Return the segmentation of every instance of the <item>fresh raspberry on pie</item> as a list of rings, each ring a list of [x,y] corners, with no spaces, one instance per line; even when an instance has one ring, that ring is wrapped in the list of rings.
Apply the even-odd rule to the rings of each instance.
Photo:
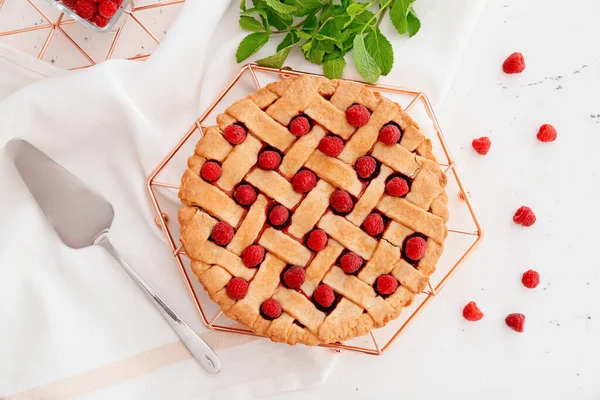
[[[351,106],[346,110],[346,118],[349,124],[357,128],[361,127],[368,123],[371,115],[370,111],[364,106],[359,104],[355,104]]]
[[[427,243],[422,237],[418,236],[413,237],[408,239],[405,244],[405,253],[408,258],[413,261],[418,261],[424,256],[426,251]]]
[[[401,130],[394,124],[387,124],[380,129],[378,139],[383,143],[387,145],[392,145],[397,144],[400,139],[401,135]]]
[[[520,52],[516,52],[507,57],[507,58],[504,62],[502,67],[503,71],[507,74],[512,74],[521,73],[525,68],[525,61],[523,56]]]
[[[384,224],[382,216],[378,213],[370,213],[366,218],[363,225],[365,232],[372,236],[376,236],[383,232],[384,228]]]
[[[96,13],[97,9],[97,5],[91,1],[87,0],[80,0],[75,4],[74,9],[77,15],[85,19],[89,19],[93,17]]]
[[[329,285],[325,284],[321,284],[314,290],[313,297],[314,301],[324,308],[328,308],[332,305],[335,300],[335,295],[332,289]]]
[[[487,137],[481,137],[472,141],[472,146],[478,154],[482,155],[486,155],[489,151],[491,146],[491,140]]]
[[[246,138],[247,134],[245,128],[237,124],[233,124],[226,127],[224,131],[224,136],[226,140],[232,144],[236,145],[242,143]]]
[[[111,0],[103,0],[99,3],[98,8],[98,13],[102,16],[106,18],[111,18],[116,12],[119,6],[116,3]]]
[[[318,252],[324,249],[327,245],[328,237],[326,233],[321,229],[314,229],[309,235],[307,241],[307,246],[314,251]]]
[[[355,166],[358,176],[364,179],[369,179],[373,174],[377,168],[377,164],[374,158],[370,156],[366,155],[359,158],[356,163]]]
[[[273,207],[269,214],[269,220],[272,225],[277,227],[281,226],[285,224],[289,217],[289,213],[288,209],[281,205],[277,205]]]
[[[353,207],[353,203],[352,199],[348,193],[343,190],[339,189],[334,191],[330,197],[330,204],[332,208],[340,213],[347,213],[351,211]]]
[[[281,161],[281,157],[279,153],[271,150],[263,151],[258,158],[258,164],[262,169],[269,170],[275,170],[280,165]]]
[[[262,262],[265,255],[265,251],[263,247],[259,245],[250,245],[244,249],[241,255],[242,261],[246,266],[251,268],[259,266]]]
[[[282,313],[282,308],[279,302],[272,298],[265,300],[261,305],[261,310],[264,315],[270,319],[275,319],[279,317]]]
[[[90,21],[94,24],[99,27],[105,27],[108,23],[109,19],[102,16],[98,14],[97,14],[93,16]]]
[[[533,225],[536,221],[536,217],[531,208],[525,206],[521,206],[516,212],[513,217],[513,221],[517,224],[519,224],[525,227],[529,227]]]
[[[406,195],[409,191],[409,187],[407,182],[404,178],[400,177],[394,177],[386,183],[386,191],[389,195],[398,197],[402,197]]]
[[[463,316],[466,320],[471,321],[478,321],[482,319],[484,315],[478,307],[476,303],[474,301],[470,301],[463,309]]]
[[[213,228],[211,232],[211,236],[215,243],[219,245],[226,245],[230,243],[234,235],[234,231],[232,227],[228,223],[223,221],[219,221]]]
[[[200,173],[203,179],[209,182],[213,182],[221,177],[222,171],[221,166],[217,163],[213,161],[206,161],[201,168]]]
[[[253,204],[256,200],[257,194],[254,188],[250,185],[246,184],[242,184],[236,189],[234,193],[234,197],[240,205],[249,205]]]
[[[237,277],[233,277],[226,285],[226,291],[229,297],[234,300],[238,300],[242,299],[246,296],[249,285],[247,281],[241,278]]]
[[[398,286],[398,281],[391,275],[382,275],[377,278],[376,283],[376,289],[379,294],[384,295],[391,295],[397,290]]]
[[[506,325],[515,331],[521,333],[524,331],[524,326],[526,318],[524,314],[518,313],[512,313],[514,314],[509,314],[505,319],[505,321]]]
[[[339,264],[340,268],[347,274],[352,274],[359,270],[363,264],[363,259],[356,254],[352,252],[348,252],[341,257]]]
[[[70,8],[73,9],[76,4],[78,0],[62,0],[62,2],[65,6]]]
[[[304,268],[300,266],[292,266],[285,272],[283,276],[283,280],[286,286],[292,289],[300,289],[305,280],[305,276],[306,276]]]
[[[553,142],[557,137],[557,132],[555,128],[551,125],[549,124],[545,124],[540,127],[538,132],[537,135],[538,140],[542,142]]]
[[[335,136],[326,136],[321,139],[318,147],[320,151],[326,155],[331,157],[335,157],[339,155],[343,150],[344,146],[344,142],[339,138]]]
[[[289,129],[292,134],[299,137],[304,135],[310,131],[310,123],[308,119],[304,116],[298,116],[291,120],[289,125]]]
[[[302,194],[308,192],[313,189],[316,185],[316,176],[312,171],[308,170],[301,170],[293,177],[292,182],[292,186],[295,191]]]
[[[531,289],[535,288],[539,285],[540,281],[540,276],[538,272],[530,269],[530,270],[526,271],[522,276],[522,282],[524,286]]]

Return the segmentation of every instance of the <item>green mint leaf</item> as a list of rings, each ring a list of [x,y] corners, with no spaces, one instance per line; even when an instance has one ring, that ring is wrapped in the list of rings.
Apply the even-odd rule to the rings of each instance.
[[[369,26],[374,26],[376,23],[376,19],[371,18],[375,15],[371,11],[365,10],[364,12],[354,17],[347,26],[343,27],[350,32],[357,33],[363,30],[363,29],[369,22]]]
[[[394,59],[394,55],[392,46],[385,36],[381,33],[379,29],[376,29],[367,34],[364,40],[366,49],[378,66],[383,76],[388,75],[392,68]]]
[[[347,14],[352,17],[354,17],[360,14],[366,10],[369,4],[367,3],[351,3],[346,9]]]
[[[240,13],[241,16],[254,16],[252,15],[256,13],[262,17],[267,18],[267,14],[265,10],[256,8],[250,8]]]
[[[306,17],[302,26],[302,30],[306,32],[307,31],[313,30],[317,27],[318,23],[317,16],[316,18],[315,14],[311,14]]]
[[[346,63],[343,57],[330,60],[323,62],[323,68],[324,74],[327,78],[331,79],[335,79],[343,77],[343,73]]]
[[[410,10],[412,3],[416,0],[394,0],[391,8],[389,13],[392,23],[397,30],[400,34],[404,34],[408,32],[408,27],[407,16]]]
[[[265,12],[266,16],[267,14],[268,23],[272,26],[279,30],[283,31],[289,29],[293,22],[293,18],[291,14],[280,14],[268,8]]]
[[[331,2],[325,6],[323,7],[319,16],[319,23],[322,23],[334,14],[335,8],[334,4]]]
[[[365,46],[364,37],[361,35],[356,35],[354,42],[354,63],[361,77],[367,82],[374,83],[378,80],[381,74],[381,70],[375,61],[367,51]]]
[[[243,61],[255,53],[267,43],[269,39],[269,33],[263,32],[258,32],[250,34],[243,39],[239,45],[236,54],[236,59],[238,63]]]
[[[240,8],[242,11],[246,11],[246,0],[241,0],[240,4]]]
[[[292,47],[286,47],[279,51],[275,54],[269,57],[257,60],[256,63],[262,66],[274,68],[281,68],[287,57]]]
[[[318,64],[322,64],[322,61],[326,51],[317,49],[312,49],[309,55],[308,59],[311,63]]]
[[[260,32],[264,30],[264,28],[261,22],[260,22],[254,18],[246,16],[241,16],[239,22],[240,27],[245,30],[250,31],[256,32]]]
[[[294,13],[294,15],[301,17],[309,14],[321,8],[324,4],[319,0],[285,0],[286,4],[295,6],[298,9]]]
[[[300,41],[300,37],[298,36],[298,32],[295,30],[291,30],[284,38],[282,42],[277,46],[277,51],[279,51],[287,47],[290,47],[296,44]]]
[[[265,4],[271,9],[282,16],[295,12],[298,9],[294,6],[293,6],[282,3],[278,0],[264,0]]]
[[[411,9],[407,17],[407,30],[410,38],[417,34],[421,27],[421,22],[418,17],[414,11],[411,6]]]

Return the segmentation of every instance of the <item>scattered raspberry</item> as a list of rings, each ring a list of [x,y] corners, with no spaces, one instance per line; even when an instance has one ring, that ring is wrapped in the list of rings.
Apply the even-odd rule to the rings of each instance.
[[[325,284],[321,284],[314,290],[313,297],[314,301],[324,308],[328,308],[332,305],[335,300],[335,296],[333,290],[329,285]]]
[[[116,12],[119,6],[116,3],[111,0],[103,0],[99,3],[98,8],[98,13],[102,16],[106,18],[111,18]]]
[[[74,7],[76,14],[85,19],[90,19],[96,14],[97,8],[96,4],[91,1],[87,0],[79,0]]]
[[[201,168],[200,173],[203,179],[209,182],[212,182],[220,178],[222,173],[221,166],[217,163],[213,161],[207,161]]]
[[[307,246],[314,251],[318,252],[322,250],[326,247],[328,241],[328,237],[326,233],[321,229],[314,229],[309,235],[307,241]]]
[[[523,56],[520,52],[515,52],[509,56],[504,62],[502,67],[503,71],[507,74],[511,74],[520,73],[525,69],[525,61]]]
[[[305,280],[305,271],[303,267],[299,266],[293,266],[285,272],[283,276],[283,280],[286,286],[292,289],[300,289]]]
[[[279,153],[271,150],[263,151],[258,158],[258,164],[262,169],[269,170],[274,170],[280,165],[281,161],[281,157]]]
[[[62,0],[62,2],[65,6],[70,8],[73,9],[78,0]]]
[[[275,205],[277,206],[273,207],[269,214],[269,220],[272,225],[277,227],[285,224],[289,217],[289,212],[284,206],[280,205]]]
[[[355,165],[355,168],[357,172],[358,176],[364,179],[367,179],[371,177],[375,171],[377,166],[375,159],[373,157],[366,155],[368,156],[363,156],[358,159]]]
[[[304,116],[298,116],[291,120],[289,125],[289,129],[292,134],[298,137],[300,137],[304,135],[310,131],[310,123],[308,119]]]
[[[363,259],[356,254],[352,252],[348,252],[342,256],[339,263],[342,270],[347,274],[352,274],[359,270],[363,264]]]
[[[530,269],[523,274],[522,278],[522,282],[524,286],[531,289],[535,288],[539,285],[540,281],[540,276],[538,272]]]
[[[326,136],[321,139],[318,147],[320,151],[326,155],[331,157],[335,157],[339,155],[342,151],[344,147],[344,142],[340,138],[333,136]]]
[[[242,143],[246,138],[247,134],[245,128],[237,124],[233,124],[226,127],[224,131],[224,136],[226,140],[232,144],[236,145]]]
[[[109,19],[102,16],[98,14],[97,14],[93,16],[90,21],[94,24],[99,27],[105,27],[108,23]]]
[[[386,191],[389,195],[399,197],[403,197],[409,192],[409,188],[408,183],[404,178],[400,177],[394,177],[386,183]]]
[[[232,227],[226,222],[220,221],[212,228],[211,236],[215,243],[219,245],[226,245],[230,243],[234,235],[234,231]]]
[[[343,190],[339,189],[334,191],[330,197],[330,204],[333,209],[341,213],[347,213],[351,211],[353,207],[353,203],[352,199],[348,193]]]
[[[491,146],[491,140],[487,137],[481,137],[472,141],[472,146],[478,154],[482,155],[486,155],[489,151]]]
[[[530,227],[532,225],[536,222],[536,217],[531,208],[525,206],[521,206],[516,212],[513,217],[513,221],[516,223],[526,227]]]
[[[312,171],[308,170],[299,171],[293,178],[292,183],[293,189],[298,193],[306,193],[313,189],[316,185],[316,176]]]
[[[508,315],[505,320],[506,325],[515,331],[521,333],[523,332],[526,318],[523,314],[518,313],[514,313]]]
[[[369,110],[364,106],[359,104],[355,104],[351,106],[346,110],[346,117],[349,124],[357,128],[363,126],[368,123],[371,115]]]
[[[370,213],[366,218],[363,225],[365,232],[372,236],[376,236],[383,232],[384,228],[384,224],[383,219],[381,215],[377,213]]]
[[[263,260],[265,255],[265,251],[263,247],[259,245],[250,245],[243,250],[241,257],[243,262],[246,266],[251,268],[256,267],[261,264]]]
[[[392,145],[397,144],[400,139],[401,135],[401,130],[394,124],[388,124],[383,126],[379,132],[378,140],[387,145]]]
[[[377,292],[381,295],[391,295],[397,290],[398,286],[398,281],[391,275],[382,275],[377,278],[376,283],[376,288]]]
[[[255,189],[250,185],[246,184],[242,184],[235,190],[234,194],[234,198],[242,205],[250,205],[254,203],[257,197]]]
[[[463,316],[466,320],[471,321],[478,321],[482,319],[484,315],[481,311],[477,306],[477,304],[473,301],[471,301],[464,307],[463,312]]]
[[[261,311],[264,315],[270,319],[275,319],[279,317],[282,313],[282,308],[279,302],[272,298],[265,300],[261,305]]]
[[[557,137],[557,132],[555,128],[551,125],[549,124],[545,124],[540,127],[538,132],[537,135],[538,140],[542,142],[553,142]]]
[[[239,300],[244,298],[247,293],[248,287],[249,285],[247,281],[241,278],[237,277],[233,277],[226,286],[226,291],[229,297],[234,300]]]
[[[415,236],[407,240],[405,246],[405,253],[408,258],[414,261],[419,261],[425,254],[427,245],[426,240],[419,236]]]

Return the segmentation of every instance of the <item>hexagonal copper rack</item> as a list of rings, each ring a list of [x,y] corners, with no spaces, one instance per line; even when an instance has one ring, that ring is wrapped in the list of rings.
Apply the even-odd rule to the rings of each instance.
[[[428,290],[417,296],[408,315],[389,322],[387,326],[373,331],[369,334],[357,339],[361,344],[342,343],[324,344],[320,346],[331,348],[336,351],[348,350],[373,355],[382,355],[425,307],[441,290],[464,261],[478,246],[484,238],[484,232],[480,221],[476,214],[469,195],[462,182],[430,102],[422,91],[379,85],[366,85],[378,91],[411,96],[409,104],[404,108],[407,112],[421,102],[434,129],[445,163],[439,163],[445,168],[444,172],[451,181],[455,182],[457,187],[456,200],[469,212],[464,214],[473,224],[473,230],[448,229],[449,235],[444,245],[447,249],[455,247],[456,238],[467,238],[467,243],[463,245],[455,261],[449,262],[442,258],[438,264],[438,270],[442,275],[436,278],[437,282],[432,285],[433,275]],[[179,151],[195,133],[202,133],[205,121],[213,111],[242,77],[249,74],[258,90],[262,86],[257,73],[267,74],[280,79],[292,76],[302,75],[307,73],[284,69],[274,69],[248,64],[237,73],[229,84],[191,127],[148,177],[146,187],[150,198],[156,212],[156,222],[161,228],[170,247],[175,260],[180,269],[187,288],[203,323],[208,329],[236,334],[259,336],[245,327],[217,324],[221,316],[232,322],[220,310],[213,316],[208,315],[207,306],[210,299],[200,299],[199,290],[194,288],[196,279],[186,266],[183,258],[185,254],[182,244],[176,243],[168,221],[177,221],[175,214],[170,217],[164,210],[164,205],[157,195],[157,190],[178,190],[180,185],[158,181],[157,176],[172,162]],[[379,330],[389,330],[391,326],[392,331],[390,337],[382,341],[376,337]],[[373,342],[369,347],[363,344],[368,342]],[[452,216],[457,210],[450,209]]]

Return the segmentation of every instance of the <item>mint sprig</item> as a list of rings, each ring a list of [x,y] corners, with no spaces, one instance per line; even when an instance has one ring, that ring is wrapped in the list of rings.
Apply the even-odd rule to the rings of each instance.
[[[420,30],[421,23],[413,8],[414,0],[373,0],[368,2],[352,0],[241,0],[240,7],[241,11],[239,24],[242,29],[252,32],[241,41],[236,54],[237,61],[242,62],[258,51],[273,37],[285,35],[274,55],[257,60],[257,64],[281,69],[291,50],[299,47],[306,59],[315,64],[322,64],[324,73],[330,79],[342,77],[346,64],[345,55],[352,50],[355,65],[362,78],[369,82],[376,82],[381,75],[387,75],[391,70],[395,59],[391,42],[379,31],[379,26],[387,12],[393,25],[400,34],[407,34],[410,38]]]

